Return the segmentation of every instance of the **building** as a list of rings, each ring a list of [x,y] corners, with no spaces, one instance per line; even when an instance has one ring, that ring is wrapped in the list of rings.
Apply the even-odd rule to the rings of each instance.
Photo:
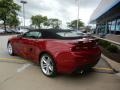
[[[98,6],[91,16],[90,21],[91,25],[93,23],[97,24],[96,25],[95,33],[97,34],[101,33],[108,34],[120,34],[120,0],[101,0],[100,4]]]

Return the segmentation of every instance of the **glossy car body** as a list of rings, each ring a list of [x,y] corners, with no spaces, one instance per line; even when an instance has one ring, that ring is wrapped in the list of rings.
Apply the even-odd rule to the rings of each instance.
[[[40,58],[42,54],[46,53],[50,55],[53,59],[56,65],[56,69],[58,73],[71,73],[78,69],[82,69],[89,68],[93,67],[97,63],[100,58],[101,54],[101,52],[95,40],[90,38],[76,38],[78,39],[72,38],[60,38],[54,35],[51,34],[55,32],[53,31],[47,30],[34,30],[29,32],[39,32],[41,33],[41,37],[39,38],[31,37],[27,37],[23,35],[21,36],[17,36],[12,38],[8,40],[9,41],[7,42],[12,44],[14,53],[22,57],[29,59],[38,64],[40,63]],[[56,32],[58,31],[54,31]]]

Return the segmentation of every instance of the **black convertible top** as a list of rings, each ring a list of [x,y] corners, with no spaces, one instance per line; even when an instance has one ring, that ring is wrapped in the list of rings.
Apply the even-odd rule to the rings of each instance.
[[[64,29],[34,29],[29,31],[35,31],[46,32],[50,32],[54,33],[59,32],[67,32],[74,31],[76,30]]]
[[[42,38],[45,39],[78,39],[83,37],[84,36],[71,37],[73,36],[69,37],[63,37],[57,34],[57,33],[64,32],[69,32],[74,31],[76,30],[72,30],[66,29],[67,30],[59,29],[37,29],[33,30],[29,30],[32,31],[38,31],[42,33]]]

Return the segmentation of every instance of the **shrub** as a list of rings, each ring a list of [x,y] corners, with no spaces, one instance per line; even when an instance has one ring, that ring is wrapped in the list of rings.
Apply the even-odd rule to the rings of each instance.
[[[101,40],[99,40],[98,43],[100,45],[105,48],[106,48],[111,45],[111,43],[107,41]]]
[[[107,48],[107,50],[113,53],[117,53],[119,50],[117,46],[113,45],[109,45]]]

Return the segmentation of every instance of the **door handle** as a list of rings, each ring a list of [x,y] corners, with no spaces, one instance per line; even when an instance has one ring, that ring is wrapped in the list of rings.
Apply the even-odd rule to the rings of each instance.
[[[33,51],[33,48],[30,48],[29,50],[30,52]]]

